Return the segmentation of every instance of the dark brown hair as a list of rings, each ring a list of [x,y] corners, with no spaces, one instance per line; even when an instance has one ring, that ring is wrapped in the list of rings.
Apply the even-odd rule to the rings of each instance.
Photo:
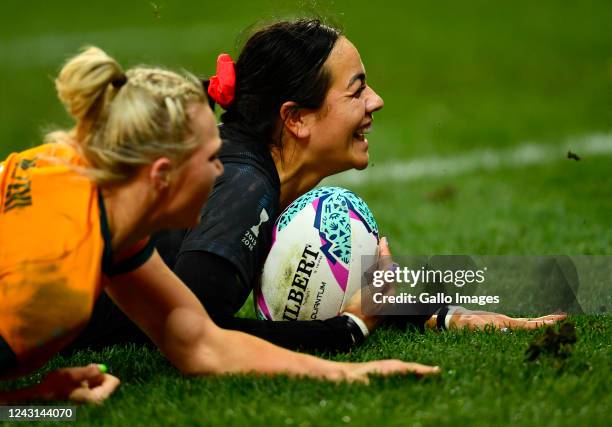
[[[331,82],[331,76],[323,66],[341,34],[339,30],[324,24],[319,19],[301,20],[278,22],[263,28],[253,34],[247,41],[236,63],[236,88],[234,101],[222,116],[223,124],[230,129],[234,128],[246,133],[267,145],[279,145],[280,141],[276,140],[274,132],[280,119],[279,112],[283,103],[293,101],[301,108],[317,109],[322,105]]]

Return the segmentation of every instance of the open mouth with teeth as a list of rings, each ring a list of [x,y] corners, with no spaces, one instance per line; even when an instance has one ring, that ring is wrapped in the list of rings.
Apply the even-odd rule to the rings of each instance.
[[[367,142],[367,140],[366,135],[370,133],[371,129],[371,125],[367,125],[358,129],[355,133],[354,131],[353,137],[358,140],[363,142]]]

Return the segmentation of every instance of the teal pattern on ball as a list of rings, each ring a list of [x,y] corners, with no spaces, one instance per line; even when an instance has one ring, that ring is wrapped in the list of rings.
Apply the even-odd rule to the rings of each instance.
[[[339,259],[346,265],[350,264],[351,250],[351,229],[349,211],[346,196],[341,192],[332,192],[331,194],[321,197],[320,200],[315,221],[315,226],[319,231],[321,237],[329,243],[321,248],[328,258],[331,258],[334,262]]]
[[[277,221],[277,231],[280,231],[285,228],[302,209],[307,205],[311,203],[316,199],[324,195],[331,194],[336,187],[322,187],[320,188],[316,188],[308,192],[301,196],[292,203],[282,212]]]
[[[319,230],[320,235],[332,246],[326,245],[322,248],[326,254],[328,258],[334,258],[333,262],[340,260],[346,265],[350,264],[351,250],[351,235],[349,209],[362,219],[368,231],[378,237],[378,230],[376,222],[371,212],[363,200],[350,191],[339,187],[320,187],[312,190],[294,201],[279,217],[277,221],[277,230],[280,231],[286,227],[299,212],[316,199],[320,199],[317,211],[315,227]]]
[[[377,224],[369,208],[363,200],[352,192],[348,190],[343,190],[345,196],[354,209],[365,222],[370,232],[374,234],[378,237],[378,229]]]

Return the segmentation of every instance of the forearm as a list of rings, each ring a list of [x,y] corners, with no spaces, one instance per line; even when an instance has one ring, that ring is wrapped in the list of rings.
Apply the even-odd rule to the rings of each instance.
[[[294,375],[309,375],[333,379],[341,377],[344,365],[325,361],[310,356],[293,353],[246,334],[221,329],[216,326],[197,299],[179,279],[171,273],[157,256],[132,273],[115,278],[108,288],[109,293],[126,313],[151,339],[174,365],[183,372],[189,374],[211,374],[241,372],[286,373]]]
[[[287,349],[311,352],[318,351],[340,352],[349,350],[357,343],[363,341],[363,336],[360,331],[352,331],[362,335],[356,337],[347,324],[346,318],[337,317],[323,321],[305,321],[277,322],[255,319],[235,318],[235,312],[243,305],[252,288],[242,282],[238,269],[230,261],[213,253],[200,251],[190,251],[179,255],[174,271],[199,299],[205,307],[207,312],[216,324],[222,328],[240,331],[260,338]]]
[[[287,350],[247,334],[241,332],[225,330],[221,330],[214,345],[221,356],[220,371],[216,372],[227,373],[254,372],[265,374],[286,374],[292,376],[306,376],[331,379],[341,379],[345,373],[343,364],[325,360],[316,357]],[[241,348],[245,351],[235,351]]]
[[[253,336],[240,332],[221,329],[199,314],[188,310],[177,309],[169,318],[166,330],[166,340],[162,348],[166,355],[183,373],[198,375],[240,373],[255,372],[265,374],[285,374],[293,376],[307,376],[331,379],[342,379],[345,374],[345,364],[323,360],[315,357],[286,350]]]
[[[346,318],[338,316],[324,321],[297,321],[287,322],[240,318],[229,316],[213,317],[214,322],[221,328],[243,332],[255,336],[284,348],[309,352],[319,351],[336,352],[344,352],[348,351],[365,338],[359,329],[352,330],[348,327]]]

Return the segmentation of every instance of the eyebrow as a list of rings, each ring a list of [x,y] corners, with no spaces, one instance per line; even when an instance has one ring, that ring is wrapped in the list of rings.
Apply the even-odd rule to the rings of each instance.
[[[348,90],[356,81],[360,80],[362,84],[364,84],[366,79],[366,77],[365,73],[361,73],[354,75],[350,80],[347,87]]]

